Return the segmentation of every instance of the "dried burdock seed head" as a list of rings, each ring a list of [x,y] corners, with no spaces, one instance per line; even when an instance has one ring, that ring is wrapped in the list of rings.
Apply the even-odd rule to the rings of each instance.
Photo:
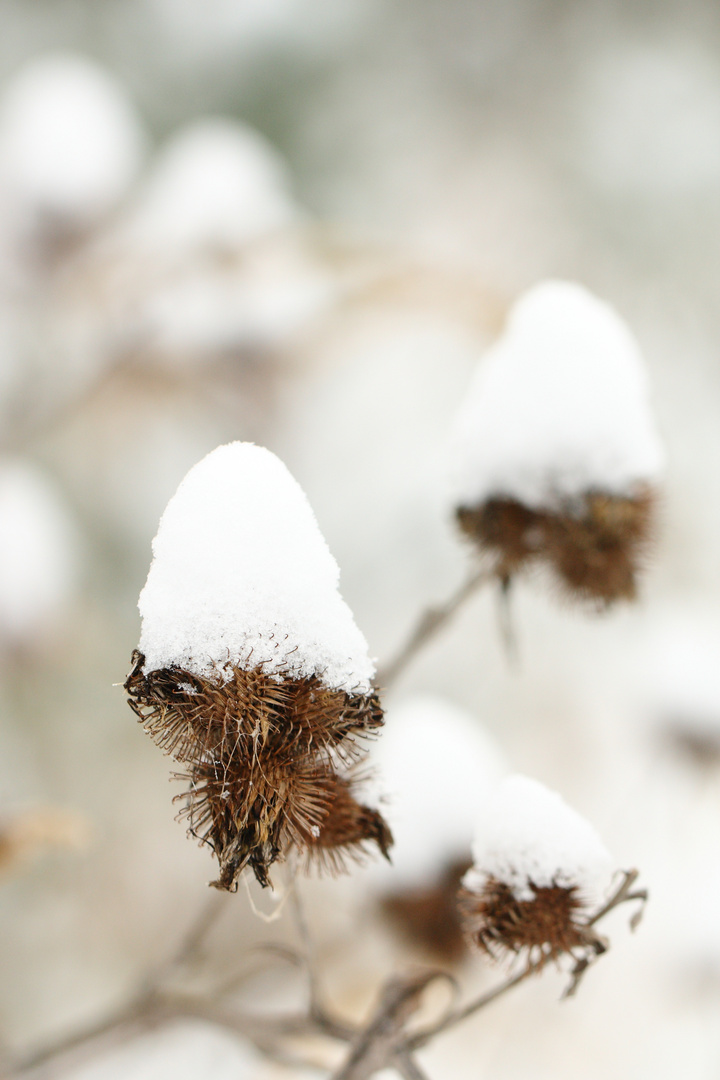
[[[382,710],[370,681],[374,672],[365,643],[337,589],[338,572],[303,494],[280,461],[263,448],[237,443],[219,448],[191,470],[167,508],[153,546],[155,558],[139,604],[143,619],[141,639],[126,686],[131,705],[157,744],[184,766],[189,787],[183,799],[190,832],[214,849],[221,867],[217,887],[234,890],[241,870],[249,864],[262,884],[269,884],[269,866],[292,846],[305,850],[314,843],[334,800],[327,781],[338,765],[350,765],[363,755],[361,737],[375,732],[383,722]]]
[[[465,953],[465,944],[462,924],[457,898],[461,880],[470,867],[470,860],[455,860],[443,867],[434,881],[396,891],[385,896],[381,904],[382,911],[408,942],[418,945],[434,959],[447,964],[452,964],[461,960]]]
[[[586,909],[575,888],[554,885],[538,887],[529,881],[528,887],[533,894],[533,900],[518,900],[508,885],[490,878],[480,892],[464,888],[459,893],[458,906],[469,942],[497,961],[507,955],[524,952],[529,962],[539,968],[546,962],[589,943],[588,929],[582,922]]]
[[[540,563],[547,565],[571,595],[605,604],[635,596],[637,574],[651,539],[654,495],[663,468],[663,455],[648,407],[646,381],[639,350],[629,331],[613,310],[577,285],[550,281],[531,290],[513,309],[503,336],[484,358],[456,424],[452,442],[454,505],[460,527],[491,560],[495,571],[504,581],[523,568]]]
[[[316,789],[324,795],[324,814],[321,822],[302,834],[297,846],[308,853],[308,862],[335,873],[345,869],[349,862],[362,862],[374,845],[388,861],[393,838],[389,827],[378,809],[362,804],[357,797],[358,789],[362,787],[362,780],[349,775],[342,776],[331,771],[317,781]]]
[[[610,883],[612,861],[594,829],[558,796],[536,781],[517,775],[501,783],[483,807],[473,848],[474,866],[464,877],[458,903],[468,941],[494,958],[523,952],[529,963],[540,968],[547,960],[586,946],[594,947],[597,939],[587,922],[588,913]]]
[[[647,489],[631,497],[592,491],[557,511],[532,510],[511,499],[492,499],[477,508],[458,508],[457,517],[461,528],[492,561],[494,571],[502,581],[529,567],[540,564],[549,568],[560,585],[570,596],[605,606],[619,599],[634,600],[637,590],[637,578],[651,545],[655,497]]]

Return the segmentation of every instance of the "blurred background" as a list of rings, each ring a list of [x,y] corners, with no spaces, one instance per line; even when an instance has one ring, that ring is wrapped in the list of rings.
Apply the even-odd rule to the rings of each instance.
[[[341,588],[377,658],[390,659],[423,607],[446,597],[467,574],[469,554],[454,529],[445,483],[446,436],[476,365],[516,296],[540,279],[579,280],[618,309],[642,343],[669,462],[656,544],[638,603],[600,616],[576,609],[534,582],[517,587],[512,612],[520,659],[507,658],[492,589],[474,599],[387,695],[388,734],[417,709],[447,729],[470,724],[494,761],[542,779],[592,820],[622,867],[639,866],[652,901],[635,937],[621,912],[609,928],[614,945],[571,1002],[557,1004],[563,979],[550,970],[421,1055],[430,1076],[455,1078],[716,1077],[720,1070],[720,925],[716,916],[720,868],[720,324],[717,294],[720,241],[720,8],[706,0],[635,5],[596,0],[49,0],[0,0],[0,958],[0,1034],[8,1062],[121,1005],[147,969],[170,954],[205,901],[213,863],[174,820],[172,766],[141,732],[121,689],[140,630],[136,607],[160,513],[188,468],[222,441],[252,439],[278,453],[305,489],[342,573]],[[385,974],[431,955],[387,898],[389,878],[368,869],[348,879],[311,881],[306,888],[308,916],[333,1000],[361,1017]],[[47,1073],[88,1077],[287,1076],[220,1030],[196,1024],[170,1028]],[[230,901],[208,947],[207,968],[235,972],[257,942],[294,939],[287,917],[263,923],[243,890]],[[409,879],[432,886],[460,855],[465,835],[431,835],[419,809]],[[412,738],[395,740],[395,770],[415,777],[435,822],[455,782],[451,761],[430,786],[427,759]],[[242,985],[273,1008],[287,991],[288,971],[275,969]],[[468,987],[499,977],[483,960],[447,957]]]

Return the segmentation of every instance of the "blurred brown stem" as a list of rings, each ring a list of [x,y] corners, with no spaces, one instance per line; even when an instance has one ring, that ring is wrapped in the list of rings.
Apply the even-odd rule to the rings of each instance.
[[[474,571],[445,603],[440,606],[428,608],[421,614],[406,643],[392,661],[379,669],[376,682],[379,687],[386,689],[392,685],[427,643],[437,635],[467,601],[478,591],[481,586],[491,579],[494,575],[484,567]]]

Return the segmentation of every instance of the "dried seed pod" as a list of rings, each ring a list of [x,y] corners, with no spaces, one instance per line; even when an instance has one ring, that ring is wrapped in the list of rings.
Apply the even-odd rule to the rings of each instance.
[[[222,868],[217,887],[234,889],[240,871],[249,863],[262,885],[268,884],[268,868],[291,844],[303,851],[329,851],[375,839],[384,854],[391,841],[389,831],[379,814],[353,802],[348,785],[331,772],[333,762],[351,763],[365,752],[357,739],[371,734],[384,722],[377,694],[353,695],[324,687],[317,678],[301,679],[270,677],[261,670],[234,669],[228,682],[214,681],[177,668],[143,673],[144,656],[136,651],[126,684],[131,706],[156,744],[188,767],[183,776],[189,783],[181,816],[187,819],[191,834],[212,847]],[[351,802],[356,812],[354,824],[349,815]]]
[[[374,844],[387,860],[393,843],[391,830],[378,810],[363,804],[356,797],[357,789],[362,785],[362,779],[329,771],[317,784],[320,791],[325,793],[326,799],[323,820],[307,832],[303,830],[297,846],[307,852],[309,865],[316,865],[335,873],[344,869],[349,861],[362,862],[368,851],[368,844]]]
[[[596,937],[583,921],[586,910],[577,888],[556,885],[538,886],[528,883],[533,896],[531,900],[519,900],[506,883],[489,878],[480,892],[465,888],[460,889],[458,904],[468,941],[496,961],[505,955],[525,953],[528,962],[539,969],[549,960],[555,960],[565,953],[594,943]]]
[[[241,869],[250,864],[260,884],[269,885],[268,868],[294,846],[304,852],[355,848],[372,838],[384,852],[391,838],[381,816],[355,803],[352,829],[348,788],[343,828],[331,827],[333,805],[341,806],[336,770],[353,764],[365,753],[361,740],[382,726],[383,712],[370,680],[373,670],[365,642],[337,590],[338,572],[304,496],[278,459],[262,448],[238,443],[219,448],[192,470],[169,505],[154,544],[155,559],[140,600],[144,628],[126,684],[131,706],[155,742],[183,766],[188,791],[181,797],[190,833],[212,847],[220,864],[219,888],[235,889]]]
[[[468,941],[493,958],[524,952],[529,963],[537,967],[567,952],[582,948],[600,949],[600,940],[586,921],[590,905],[600,898],[610,879],[611,859],[593,827],[552,792],[538,782],[519,775],[503,780],[488,798],[481,811],[473,848],[474,864],[463,879],[459,897],[459,909]]]
[[[420,946],[438,960],[444,963],[457,963],[465,953],[462,919],[457,903],[458,891],[462,878],[471,865],[469,860],[458,860],[446,865],[433,882],[402,889],[387,895],[382,899],[381,908],[406,939]]]
[[[569,595],[606,606],[620,599],[633,600],[637,592],[637,577],[651,544],[655,497],[647,487],[631,498],[592,490],[557,512],[533,510],[512,499],[493,499],[475,508],[459,507],[457,517],[461,528],[493,562],[494,571],[500,579],[507,580],[519,571],[537,564],[546,565]]]

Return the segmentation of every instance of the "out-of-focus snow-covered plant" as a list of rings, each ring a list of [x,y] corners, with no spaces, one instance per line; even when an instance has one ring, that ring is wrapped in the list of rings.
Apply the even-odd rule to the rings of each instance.
[[[379,772],[385,812],[394,837],[391,867],[380,864],[372,868],[372,885],[385,911],[404,934],[446,963],[459,959],[465,952],[457,910],[457,891],[461,877],[469,867],[472,830],[481,803],[504,770],[501,751],[473,717],[446,699],[426,695],[409,698],[388,712],[382,737],[371,747],[370,760]]]
[[[0,101],[0,175],[8,212],[40,242],[62,240],[85,231],[116,207],[137,176],[145,150],[145,135],[124,90],[106,71],[82,55],[50,54],[29,61],[6,87]]]
[[[55,629],[74,592],[79,573],[78,534],[70,513],[58,488],[37,466],[19,458],[0,459],[0,637],[5,645],[31,646]]]
[[[637,573],[651,537],[654,496],[663,465],[663,455],[648,405],[646,379],[639,350],[628,328],[609,306],[573,283],[547,282],[532,289],[512,308],[504,334],[481,363],[467,399],[458,415],[453,440],[453,479],[457,517],[462,530],[491,558],[493,572],[504,581],[537,562],[549,567],[569,594],[603,605],[635,597]]]

